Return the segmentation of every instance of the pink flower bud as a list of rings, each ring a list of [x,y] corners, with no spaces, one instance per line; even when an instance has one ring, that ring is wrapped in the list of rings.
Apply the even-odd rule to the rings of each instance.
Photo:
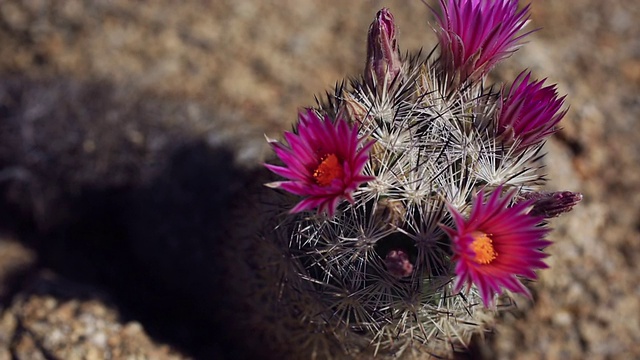
[[[396,29],[393,16],[387,8],[382,8],[376,15],[375,19],[369,28],[367,44],[367,61],[364,74],[366,82],[372,89],[383,86],[388,87],[398,75],[401,70],[401,64],[400,55],[396,39]]]
[[[533,207],[528,214],[531,216],[541,216],[545,218],[551,218],[556,217],[564,213],[571,211],[574,206],[583,199],[582,194],[568,191],[561,191],[559,192],[532,192],[523,194],[522,197],[526,200],[533,201]]]

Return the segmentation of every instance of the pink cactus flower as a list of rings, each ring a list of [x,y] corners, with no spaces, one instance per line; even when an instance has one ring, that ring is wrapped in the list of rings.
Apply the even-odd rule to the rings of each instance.
[[[359,138],[357,125],[350,126],[345,119],[338,118],[334,121],[327,117],[321,119],[313,110],[309,109],[299,113],[299,122],[297,126],[297,132],[286,132],[285,137],[289,147],[271,140],[272,147],[285,166],[265,165],[271,171],[290,180],[273,183],[270,185],[304,197],[290,212],[294,213],[315,208],[320,212],[326,211],[329,216],[333,216],[340,201],[344,199],[353,202],[352,193],[363,183],[374,178],[361,174],[368,159],[368,154],[374,142],[370,141],[359,147],[363,139]]]
[[[491,70],[496,63],[507,57],[521,45],[520,40],[530,32],[518,35],[528,22],[529,16],[529,5],[518,11],[518,0],[440,0],[442,14],[434,11],[439,28],[437,31],[441,48],[441,54],[440,63],[447,75],[456,78],[462,83],[469,78],[473,80],[478,79]]]
[[[503,89],[501,107],[497,116],[498,123],[497,128],[497,135],[502,137],[508,142],[515,139],[519,140],[519,147],[524,148],[539,143],[556,131],[556,126],[564,116],[566,112],[560,110],[563,105],[565,97],[559,98],[555,86],[543,87],[545,80],[535,81],[530,81],[530,73],[521,72],[517,77],[508,92]]]
[[[471,212],[467,220],[455,209],[449,206],[450,212],[454,219],[456,230],[442,225],[442,227],[451,239],[454,254],[452,259],[455,263],[456,281],[454,287],[459,292],[465,283],[468,290],[472,283],[477,287],[485,307],[492,307],[495,294],[500,294],[503,288],[530,296],[528,289],[521,283],[517,276],[536,280],[534,269],[548,268],[542,259],[548,256],[540,250],[552,243],[543,238],[549,230],[538,225],[544,218],[527,215],[527,210],[532,204],[528,201],[508,207],[515,194],[515,190],[501,197],[502,188],[498,187],[490,196],[484,204],[482,192],[473,199]]]

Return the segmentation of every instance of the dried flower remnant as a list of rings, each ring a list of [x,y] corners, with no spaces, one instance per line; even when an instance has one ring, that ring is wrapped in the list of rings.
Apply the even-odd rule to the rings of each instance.
[[[358,125],[349,126],[346,121],[340,118],[333,121],[326,116],[323,120],[311,109],[300,112],[297,134],[290,132],[285,133],[285,138],[289,144],[289,148],[278,142],[274,141],[270,142],[275,152],[286,166],[264,165],[271,171],[290,180],[268,184],[271,186],[280,188],[294,194],[306,197],[291,210],[292,213],[317,208],[319,212],[325,211],[332,217],[340,201],[344,199],[353,202],[352,194],[359,185],[373,178],[361,174],[368,157],[368,153],[374,142],[370,141],[358,149],[361,140],[358,136]]]
[[[545,80],[535,81],[530,81],[531,74],[522,72],[516,78],[509,91],[502,90],[500,109],[497,115],[497,136],[507,142],[518,141],[518,148],[526,148],[538,144],[556,131],[556,126],[567,112],[561,110],[565,97],[559,98],[554,85],[543,87]]]
[[[400,278],[406,277],[411,275],[413,271],[413,265],[410,261],[409,256],[404,250],[399,249],[389,251],[385,258],[385,265],[390,274],[391,274],[395,277]]]
[[[500,187],[493,191],[486,203],[483,203],[483,196],[480,192],[473,201],[471,213],[467,219],[456,209],[448,207],[455,222],[456,229],[442,226],[451,239],[454,255],[452,259],[456,264],[455,270],[456,278],[455,291],[460,291],[465,283],[468,289],[472,284],[478,287],[484,304],[488,307],[492,306],[495,295],[502,293],[502,288],[530,296],[528,289],[519,281],[518,276],[530,279],[537,279],[534,269],[548,268],[542,259],[548,256],[539,250],[552,244],[543,238],[549,230],[539,226],[543,218],[529,215],[526,209],[532,205],[530,201],[509,206],[515,194],[514,190],[502,197]]]
[[[529,17],[529,5],[518,11],[518,1],[506,0],[440,0],[441,14],[434,11],[438,25],[437,32],[441,49],[440,65],[444,71],[445,75],[453,79],[458,79],[459,83],[464,83],[467,79],[476,80],[487,74],[496,64],[518,49],[521,44],[521,39],[529,33],[517,35],[527,24]]]

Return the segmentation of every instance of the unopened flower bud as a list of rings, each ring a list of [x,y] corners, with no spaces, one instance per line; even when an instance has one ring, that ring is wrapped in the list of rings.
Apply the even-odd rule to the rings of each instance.
[[[553,218],[570,211],[577,203],[581,201],[583,197],[581,193],[576,193],[568,191],[561,191],[559,192],[544,192],[540,193],[536,192],[532,192],[523,194],[523,198],[526,200],[533,200],[533,208],[530,210],[529,215],[534,216],[541,216],[545,218]]]
[[[396,28],[393,16],[387,8],[382,8],[376,15],[375,19],[369,28],[367,44],[367,61],[364,74],[367,84],[372,88],[388,87],[398,75],[401,70],[401,60],[396,38]]]

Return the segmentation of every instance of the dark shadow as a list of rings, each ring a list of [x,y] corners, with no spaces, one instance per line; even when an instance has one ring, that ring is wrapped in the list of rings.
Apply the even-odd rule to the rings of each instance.
[[[254,176],[234,168],[232,161],[234,155],[225,149],[211,149],[200,143],[180,149],[172,157],[170,165],[149,185],[129,193],[122,214],[122,222],[127,232],[132,253],[143,277],[130,282],[128,301],[137,308],[145,309],[147,323],[152,322],[163,331],[163,337],[170,330],[172,339],[189,345],[189,349],[200,349],[193,354],[204,352],[206,359],[206,348],[213,338],[224,339],[227,344],[232,343],[233,337],[225,323],[218,323],[221,313],[228,310],[225,306],[227,295],[224,276],[234,264],[225,264],[218,255],[227,242],[235,240],[224,236],[226,228],[231,219],[230,209],[236,193]],[[140,281],[147,281],[153,290],[142,294],[137,291]],[[230,352],[240,354],[240,348],[231,347]],[[213,323],[216,327],[216,335],[212,335]],[[247,314],[236,314],[241,317]]]
[[[220,320],[220,313],[225,311],[224,275],[229,264],[222,263],[216,255],[227,239],[223,230],[228,222],[234,197],[255,175],[234,165],[234,152],[219,146],[214,147],[189,132],[189,123],[178,124],[169,119],[163,122],[154,117],[179,116],[188,109],[162,99],[131,97],[126,90],[118,90],[106,84],[80,84],[63,80],[33,81],[23,78],[13,78],[0,85],[0,172],[0,230],[11,233],[37,252],[39,268],[48,268],[75,284],[86,284],[107,290],[124,321],[138,320],[153,338],[173,345],[182,352],[195,358],[208,359],[219,355],[219,349],[235,358],[251,357],[234,341],[235,337]],[[60,298],[86,298],[94,296],[106,301],[106,297],[78,285],[78,292],[68,285],[61,293],[54,284],[37,289]],[[130,139],[132,133],[142,135],[142,144]]]

